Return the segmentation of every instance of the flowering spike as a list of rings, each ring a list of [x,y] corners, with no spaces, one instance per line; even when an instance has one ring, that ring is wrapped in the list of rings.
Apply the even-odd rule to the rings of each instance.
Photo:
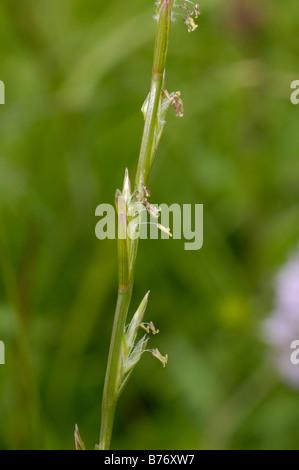
[[[130,304],[134,279],[133,275],[136,259],[138,243],[128,237],[128,228],[131,222],[135,222],[133,228],[138,228],[141,224],[138,213],[146,208],[145,200],[149,197],[142,184],[146,184],[157,148],[165,123],[166,112],[170,105],[174,106],[179,117],[183,115],[182,103],[178,94],[173,94],[170,102],[161,92],[165,85],[165,69],[174,0],[159,0],[157,4],[157,31],[154,52],[150,92],[142,110],[145,118],[144,128],[135,180],[134,191],[131,195],[131,190],[128,171],[126,170],[122,194],[118,199],[119,230],[118,235],[118,256],[119,286],[116,310],[114,320],[102,402],[101,428],[99,450],[109,450],[116,405],[120,393],[145,349],[148,339],[148,335],[144,335],[135,345],[137,331],[143,316],[147,302],[147,296],[144,300],[146,305],[140,306],[127,329],[124,328]],[[158,349],[151,349],[151,354],[161,361],[164,368],[169,356],[162,356]],[[154,334],[158,331],[151,322],[148,327]],[[190,19],[188,29],[194,30],[195,28]],[[130,208],[133,204],[136,209],[131,216]],[[169,234],[169,230],[160,225],[159,228]],[[189,11],[187,13],[191,19],[192,15]]]

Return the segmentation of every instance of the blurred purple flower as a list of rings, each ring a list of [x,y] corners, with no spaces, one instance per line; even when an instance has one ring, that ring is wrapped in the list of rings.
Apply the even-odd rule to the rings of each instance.
[[[299,388],[299,364],[295,365],[291,363],[290,357],[293,350],[289,347],[294,340],[299,339],[299,251],[282,267],[277,276],[275,294],[276,292],[276,304],[275,308],[263,324],[262,332],[265,342],[269,344],[272,350],[271,358],[273,358],[276,367],[282,379],[294,387]]]

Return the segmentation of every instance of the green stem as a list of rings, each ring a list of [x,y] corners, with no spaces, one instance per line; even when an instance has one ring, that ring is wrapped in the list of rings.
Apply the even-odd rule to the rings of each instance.
[[[145,122],[139,158],[135,182],[136,187],[139,188],[146,183],[151,168],[153,157],[153,153],[155,130],[157,122],[157,114],[161,93],[167,54],[171,19],[171,12],[173,4],[173,0],[162,0],[159,9],[159,15],[154,52],[151,84],[148,107]]]
[[[122,338],[125,326],[126,319],[132,295],[132,283],[127,286],[119,287],[118,296],[113,327],[106,373],[102,405],[102,410],[101,427],[99,447],[102,450],[109,450],[111,438],[113,428],[114,418],[117,401],[117,389],[121,355],[121,348]]]
[[[128,247],[127,240],[118,238],[118,259],[119,283],[118,296],[109,353],[103,395],[100,439],[99,444],[99,450],[109,450],[118,395],[120,369],[122,364],[121,347],[126,320],[131,300],[133,285],[133,275],[138,244],[138,240],[132,243],[131,250],[134,250],[133,266],[128,267]],[[158,20],[154,54],[151,85],[149,103],[144,128],[135,182],[135,187],[140,187],[145,184],[150,171],[153,158],[153,151],[156,125],[165,67],[171,18],[171,12],[173,5],[173,0],[162,0],[158,12]],[[119,222],[123,232],[124,226],[124,209],[119,207],[118,211],[120,215]]]

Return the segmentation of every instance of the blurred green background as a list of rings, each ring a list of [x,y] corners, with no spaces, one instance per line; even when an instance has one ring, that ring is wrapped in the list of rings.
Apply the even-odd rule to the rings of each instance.
[[[200,0],[199,28],[190,35],[181,20],[173,24],[167,66],[167,90],[181,90],[185,108],[185,119],[177,120],[171,109],[149,182],[153,203],[204,203],[204,247],[198,251],[184,251],[184,241],[144,241],[140,244],[131,314],[147,290],[152,289],[146,319],[154,321],[161,333],[151,339],[151,346],[170,356],[166,369],[148,353],[144,355],[121,398],[117,412],[112,448],[121,449],[274,449],[299,448],[299,395],[280,381],[271,366],[260,333],[260,324],[273,306],[273,276],[299,238],[298,131],[299,108],[290,103],[290,83],[299,78],[298,3],[291,0],[281,2],[250,0]],[[143,124],[140,109],[149,88],[155,27],[152,0],[103,1],[99,0],[2,0],[0,7],[0,78],[6,85],[6,104],[0,107],[0,338],[6,345],[6,364],[0,367],[0,449],[72,449],[75,422],[88,449],[95,447],[99,434],[101,396],[117,290],[117,268],[116,245],[112,240],[98,241],[95,236],[95,209],[99,203],[113,203],[116,188],[121,186],[126,165],[133,177],[136,168]]]

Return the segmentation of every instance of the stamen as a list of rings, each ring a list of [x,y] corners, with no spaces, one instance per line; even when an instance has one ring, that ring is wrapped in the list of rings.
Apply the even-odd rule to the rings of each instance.
[[[165,367],[168,361],[168,355],[162,356],[158,349],[156,348],[151,350],[153,356],[155,357],[162,363],[163,367]]]
[[[178,7],[185,11],[187,15],[183,20],[185,24],[186,24],[188,28],[188,32],[190,32],[195,31],[198,26],[195,22],[193,18],[194,15],[196,19],[198,18],[200,14],[199,9],[199,5],[198,3],[194,3],[190,0],[185,0],[183,4],[184,5],[179,5]],[[188,4],[192,5],[192,9],[188,8]]]
[[[170,228],[167,228],[162,225],[158,223],[157,226],[161,231],[165,233],[169,236],[172,237],[172,233],[170,232]]]
[[[188,15],[188,16],[192,16],[194,12],[191,12],[188,7],[185,1],[183,6],[180,5],[180,8],[186,11]]]
[[[153,322],[151,321],[150,320],[149,327],[153,334],[154,335],[159,333],[159,329],[156,329],[156,328]]]
[[[194,21],[194,19],[192,17],[188,16],[188,17],[184,19],[184,23],[186,24],[188,28],[188,32],[192,32],[196,30],[198,26]]]
[[[161,209],[151,204],[147,201],[145,201],[146,208],[148,212],[152,217],[157,219],[159,216]]]
[[[151,331],[153,335],[160,333],[159,332],[158,328],[157,330],[153,322],[152,321],[149,323],[141,323],[140,326],[143,329],[149,334]]]
[[[147,198],[151,196],[150,190],[146,187],[144,183],[142,183],[142,185],[146,199]]]
[[[179,91],[175,92],[172,92],[170,95],[166,89],[165,89],[161,91],[165,96],[168,101],[172,104],[176,111],[176,117],[183,117],[184,113],[184,108],[182,99],[180,97],[181,93]],[[186,21],[185,19],[184,22]]]

